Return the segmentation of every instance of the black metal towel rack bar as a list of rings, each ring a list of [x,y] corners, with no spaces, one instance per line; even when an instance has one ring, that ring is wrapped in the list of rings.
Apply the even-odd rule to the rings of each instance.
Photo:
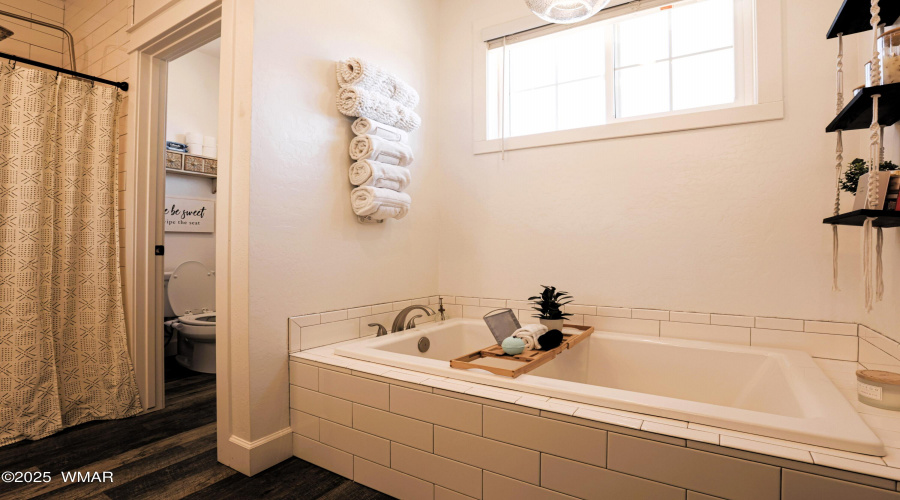
[[[117,82],[93,76],[52,65],[5,53],[0,52],[0,60],[8,60],[21,62],[30,65],[72,76],[88,80],[113,86],[127,92],[129,88],[128,82]]]

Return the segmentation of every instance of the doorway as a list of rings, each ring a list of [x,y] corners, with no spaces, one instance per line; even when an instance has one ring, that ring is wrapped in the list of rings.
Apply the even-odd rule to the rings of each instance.
[[[163,256],[164,313],[159,322],[162,327],[164,354],[164,375],[166,384],[184,378],[215,385],[215,302],[216,234],[215,230],[218,159],[217,147],[220,40],[216,39],[167,63],[165,142],[165,179],[162,185],[165,201],[161,212],[165,252]]]

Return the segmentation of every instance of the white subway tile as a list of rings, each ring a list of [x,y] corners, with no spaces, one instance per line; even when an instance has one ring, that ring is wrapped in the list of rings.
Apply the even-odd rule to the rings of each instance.
[[[353,412],[352,425],[355,429],[390,440],[418,448],[428,452],[433,452],[434,433],[432,424],[357,404],[353,404]]]
[[[290,384],[302,387],[310,390],[317,391],[318,387],[319,369],[314,366],[299,362],[291,361],[289,365],[289,372]]]
[[[591,315],[598,315],[597,310],[598,308],[594,306],[582,305],[575,305],[571,304],[564,306],[565,313],[566,312],[574,314]],[[606,314],[598,314],[601,315],[608,315]]]
[[[756,317],[755,322],[755,328],[774,330],[780,330],[803,331],[804,327],[803,320],[776,318],[764,317]]]
[[[598,306],[596,309],[596,315],[599,316],[619,318],[631,318],[632,310],[628,308],[612,307],[608,307]]]
[[[349,426],[353,423],[352,403],[314,391],[312,391],[295,386],[290,386],[290,407],[308,414],[345,425]]]
[[[362,377],[345,374],[324,369],[319,371],[318,389],[321,393],[331,395],[341,399],[355,402],[388,411],[390,398],[388,384],[367,379]]]
[[[320,441],[324,444],[383,465],[390,466],[391,460],[390,442],[385,439],[325,420],[320,423]]]
[[[293,452],[294,456],[330,471],[336,473],[349,479],[353,479],[354,475],[353,455],[320,443],[298,434],[293,434]]]
[[[662,321],[668,321],[670,316],[670,312],[665,310],[641,309],[632,309],[632,318],[637,319],[653,320]]]
[[[719,445],[719,434],[692,429],[684,427],[667,425],[649,421],[644,421],[640,429],[648,432],[660,434],[696,441],[709,443]]]
[[[391,467],[396,470],[475,498],[480,498],[482,493],[482,470],[478,468],[432,454],[423,452],[397,443],[391,443]]]
[[[751,345],[758,346],[800,350],[806,352],[812,356],[839,360],[854,361],[858,360],[858,339],[854,337],[793,331],[772,330],[753,328],[751,334]]]
[[[521,398],[521,394],[513,393],[509,391],[492,390],[481,386],[475,386],[466,391],[466,394],[477,396],[508,403],[514,403]]]
[[[506,302],[508,301],[501,299],[481,298],[479,302],[480,302],[479,306],[494,308],[507,308]]]
[[[363,307],[354,308],[347,310],[348,318],[355,318],[372,315],[372,306],[365,306]]]
[[[292,321],[289,321],[288,352],[291,353],[296,352],[301,350],[301,332],[302,328]]]
[[[394,302],[392,303],[392,307],[394,311],[400,311],[414,304],[412,302],[411,300],[404,300],[406,301],[402,301]]]
[[[381,376],[388,378],[419,384],[431,377],[426,374],[401,370],[392,370],[384,373]]]
[[[670,314],[670,321],[675,322],[687,323],[706,324],[710,324],[710,314],[704,313],[680,312],[672,311]]]
[[[382,304],[376,304],[371,306],[373,316],[375,314],[387,313],[393,310],[393,303],[384,303]]]
[[[578,408],[573,415],[573,416],[599,422],[637,429],[640,429],[642,422],[641,420],[610,413],[595,411],[584,408]]]
[[[653,336],[659,336],[660,322],[652,320],[642,320],[626,318],[622,318],[595,316],[585,316],[584,323],[587,326],[593,326],[595,331],[602,332],[626,333]]]
[[[320,323],[321,318],[320,314],[308,314],[310,315],[297,316],[290,318],[293,323],[300,327],[304,327],[309,326],[316,325]]]
[[[866,337],[862,338],[887,354],[896,359],[900,360],[900,344],[884,336],[874,332],[870,332]]]
[[[359,319],[351,319],[347,320],[327,323],[302,328],[300,333],[301,337],[300,344],[303,350],[314,348],[360,337]]]
[[[408,500],[434,500],[434,488],[433,484],[389,468],[371,462],[355,456],[353,464],[354,481],[369,487],[377,491],[385,493],[393,497]]]
[[[329,323],[337,321],[344,320],[348,319],[348,310],[336,310],[338,311],[333,311],[321,313],[321,323]]]
[[[442,295],[439,297],[443,298],[443,302],[445,305],[450,304],[457,304],[456,299],[458,299],[454,296],[450,296]]]
[[[851,471],[872,476],[881,477],[897,480],[900,480],[900,469],[859,461],[812,452],[813,461],[818,465]]]
[[[470,297],[456,297],[456,304],[467,306],[476,306],[480,305],[480,301],[478,298]]]
[[[448,304],[444,304],[445,313],[445,317],[449,319],[450,318],[463,318],[463,306],[452,304]]]
[[[726,343],[742,345],[750,345],[751,337],[751,329],[747,328],[713,325],[684,323],[664,322],[660,322],[660,336],[665,337]]]
[[[440,297],[438,296],[432,296],[428,298],[428,301],[429,305],[435,305],[440,303]]]
[[[755,326],[755,318],[748,316],[729,315],[711,314],[710,319],[711,324],[716,325],[727,326],[744,327],[751,328]]]
[[[507,444],[466,433],[440,427],[434,427],[434,453],[441,456],[467,464],[535,484],[540,484],[540,453],[529,449]]]
[[[314,440],[319,440],[319,429],[320,419],[312,415],[297,410],[291,409],[290,414],[290,419],[291,427],[293,432]]]
[[[810,321],[804,321],[804,327],[806,332],[852,336],[857,336],[858,325],[856,324],[832,322]]]
[[[895,371],[900,365],[900,361],[877,347],[865,339],[859,339],[859,362],[869,369],[877,369],[872,366],[877,365],[883,369],[886,367],[892,367],[886,371]]]
[[[720,446],[743,450],[762,454],[766,455],[779,457],[802,462],[813,463],[811,453],[805,450],[756,441],[749,440],[723,434],[720,438]]]

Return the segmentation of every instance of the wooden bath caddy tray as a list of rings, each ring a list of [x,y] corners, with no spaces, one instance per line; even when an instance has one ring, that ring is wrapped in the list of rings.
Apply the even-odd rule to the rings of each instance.
[[[504,353],[501,346],[496,344],[473,353],[451,360],[450,367],[460,369],[479,369],[488,371],[495,374],[514,378],[531,371],[552,360],[560,353],[572,347],[586,339],[594,332],[594,328],[580,325],[564,325],[563,342],[557,347],[548,351],[536,350],[527,350],[518,355],[509,355]],[[567,333],[565,329],[572,329],[579,330],[579,333]]]

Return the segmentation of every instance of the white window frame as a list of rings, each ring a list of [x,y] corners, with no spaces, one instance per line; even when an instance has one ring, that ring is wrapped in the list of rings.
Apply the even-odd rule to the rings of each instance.
[[[608,123],[596,126],[487,140],[487,71],[488,41],[546,26],[536,15],[500,23],[475,23],[473,72],[474,98],[474,154],[480,154],[572,143],[646,135],[783,119],[782,12],[780,0],[735,0],[735,9],[744,9],[741,17],[748,21],[737,25],[735,35],[736,65],[743,65],[742,78],[736,82],[737,103],[627,118],[614,118],[614,109],[607,109]],[[630,3],[607,8],[586,23],[625,15],[636,10],[636,4],[640,10],[672,4],[673,0],[644,0],[640,4]],[[607,53],[607,70],[611,71],[612,58]],[[607,44],[607,50],[612,50],[612,44]]]

